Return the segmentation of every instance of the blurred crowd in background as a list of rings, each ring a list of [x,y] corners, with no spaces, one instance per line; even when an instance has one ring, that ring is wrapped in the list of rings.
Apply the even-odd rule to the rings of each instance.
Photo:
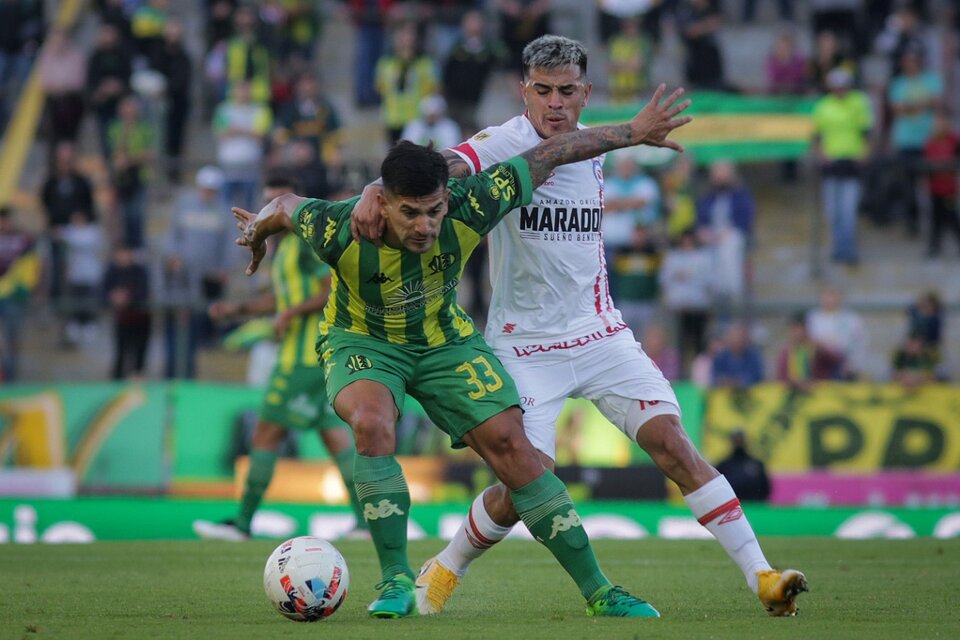
[[[205,309],[231,292],[265,285],[242,278],[243,252],[235,247],[230,205],[257,211],[264,177],[279,172],[296,178],[304,196],[338,199],[354,195],[377,174],[377,163],[349,154],[344,136],[345,109],[378,112],[384,144],[403,138],[445,149],[486,126],[477,113],[491,82],[518,83],[522,46],[551,29],[551,0],[426,1],[348,0],[344,2],[211,0],[188,5],[162,0],[98,0],[74,29],[53,28],[52,9],[40,0],[0,0],[0,130],[10,122],[30,70],[36,67],[47,100],[37,142],[45,151],[45,175],[36,194],[44,224],[26,224],[17,206],[0,205],[0,314],[3,381],[17,381],[25,327],[34,312],[55,317],[59,350],[101,348],[105,331],[114,350],[109,371],[91,372],[91,377],[136,378],[147,375],[150,340],[162,341],[163,376],[196,377],[198,351],[217,347],[225,329],[210,322]],[[960,259],[957,171],[960,149],[955,108],[960,13],[952,2],[833,0],[765,3],[754,0],[598,0],[589,76],[597,83],[591,104],[641,104],[650,94],[656,57],[674,55],[687,89],[814,98],[811,177],[797,161],[782,161],[777,174],[784,185],[815,179],[829,234],[829,259],[843,268],[862,268],[858,228],[865,222],[911,236],[924,232],[927,258]],[[758,345],[749,315],[757,235],[754,189],[737,165],[724,160],[699,168],[686,156],[653,168],[625,155],[607,158],[603,231],[614,299],[645,349],[670,379],[691,379],[704,386],[741,386],[774,379],[802,388],[817,380],[894,379],[909,385],[950,377],[943,355],[945,312],[935,282],[917,283],[916,301],[904,310],[902,344],[871,343],[861,315],[845,305],[843,291],[827,286],[817,306],[790,316],[784,344]],[[763,56],[765,77],[744,76],[728,67],[721,33],[760,20],[777,35]],[[320,60],[320,45],[330,25],[352,24],[354,51],[342,51],[336,60]],[[483,277],[464,285],[464,305],[482,324],[487,298]],[[864,369],[864,355],[869,349],[890,353],[885,371]],[[329,65],[349,65],[352,83],[329,84]],[[679,37],[679,51],[663,46],[668,30]],[[483,274],[482,256],[472,268]]]

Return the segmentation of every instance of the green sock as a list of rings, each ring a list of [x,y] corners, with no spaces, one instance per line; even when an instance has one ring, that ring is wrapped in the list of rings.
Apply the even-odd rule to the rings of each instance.
[[[249,534],[252,518],[259,506],[273,476],[276,461],[278,456],[276,452],[262,449],[253,449],[249,456],[249,467],[238,515],[234,522],[238,528]]]
[[[576,583],[585,599],[589,599],[598,589],[611,583],[601,570],[571,499],[562,482],[547,469],[539,478],[510,493],[516,510],[531,533],[537,540],[546,546]]]
[[[334,456],[334,460],[340,472],[352,506],[357,524],[357,528],[366,529],[368,528],[363,515],[363,510],[357,497],[354,479],[354,458],[356,455],[356,449],[352,444],[350,447],[341,451]]]
[[[407,521],[411,502],[408,488],[400,466],[394,456],[369,457],[357,454],[355,458],[354,479],[357,496],[363,507],[363,514],[369,528],[378,556],[384,581],[398,574],[404,574],[412,578],[414,574],[409,565],[407,555]]]

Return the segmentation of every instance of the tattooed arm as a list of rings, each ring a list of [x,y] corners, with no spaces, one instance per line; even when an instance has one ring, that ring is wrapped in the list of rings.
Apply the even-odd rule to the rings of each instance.
[[[682,152],[682,146],[666,137],[675,129],[693,120],[689,116],[676,117],[690,105],[690,99],[677,103],[684,90],[679,88],[661,103],[665,85],[661,84],[648,104],[629,123],[592,127],[551,137],[521,155],[528,163],[534,188],[544,183],[557,166],[589,159],[619,148],[643,144],[673,149]]]
[[[458,154],[448,149],[441,152],[448,165],[449,174],[451,178],[461,178],[471,175],[471,170],[467,162],[462,159]]]

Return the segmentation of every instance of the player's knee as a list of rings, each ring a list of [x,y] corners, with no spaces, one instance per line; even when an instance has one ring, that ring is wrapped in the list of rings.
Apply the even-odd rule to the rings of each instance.
[[[253,448],[270,451],[277,451],[287,434],[286,429],[274,423],[261,421],[257,423],[251,439]]]
[[[353,411],[348,420],[354,434],[358,454],[368,456],[389,455],[394,453],[395,448],[394,421],[392,417],[380,411],[361,406]]]

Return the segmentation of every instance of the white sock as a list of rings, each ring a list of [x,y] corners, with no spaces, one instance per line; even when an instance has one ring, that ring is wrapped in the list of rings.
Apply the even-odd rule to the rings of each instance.
[[[758,579],[755,572],[771,569],[760,547],[755,534],[742,510],[740,503],[726,478],[720,475],[693,492],[683,497],[699,522],[709,530],[742,571],[751,590],[756,594],[758,589]]]
[[[473,560],[481,556],[485,551],[505,537],[512,528],[502,526],[493,521],[484,505],[484,492],[475,499],[461,526],[454,537],[448,544],[437,556],[437,560],[445,567],[462,577]]]

